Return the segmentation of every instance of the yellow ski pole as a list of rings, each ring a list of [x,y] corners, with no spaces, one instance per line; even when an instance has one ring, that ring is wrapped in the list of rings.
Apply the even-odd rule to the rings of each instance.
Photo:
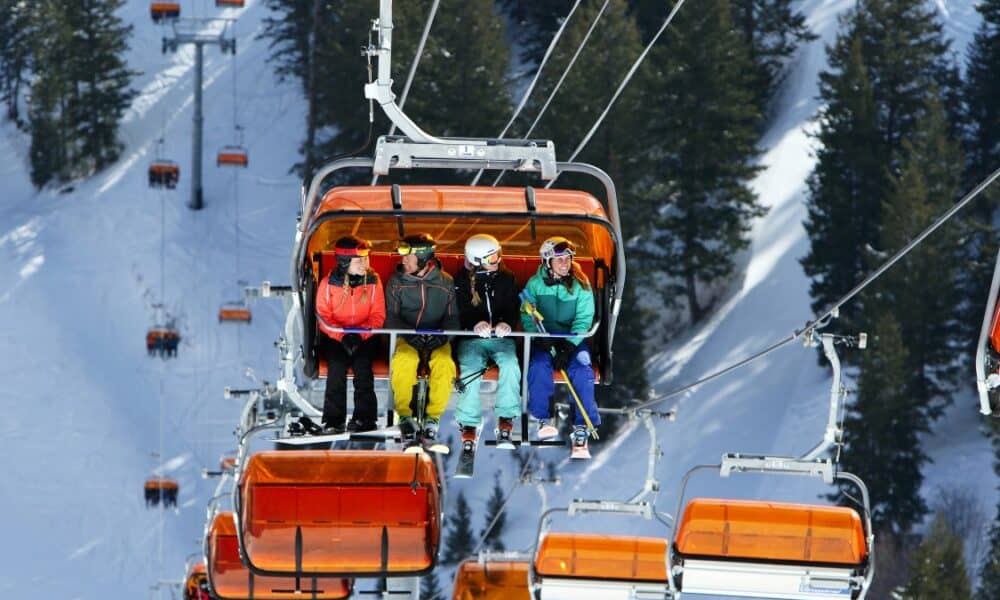
[[[575,401],[578,410],[583,417],[589,434],[595,440],[599,439],[599,435],[581,401],[565,369],[559,369]]]

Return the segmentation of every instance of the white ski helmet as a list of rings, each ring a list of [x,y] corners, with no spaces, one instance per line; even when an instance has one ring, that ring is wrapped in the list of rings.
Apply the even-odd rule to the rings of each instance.
[[[501,249],[499,241],[493,236],[486,234],[477,234],[470,237],[465,244],[464,253],[466,262],[474,267],[481,268],[498,263],[501,259]]]
[[[552,258],[569,255],[574,257],[576,253],[576,248],[575,244],[566,238],[561,236],[555,236],[545,240],[541,246],[539,252],[541,258],[546,267],[550,267],[550,261]]]

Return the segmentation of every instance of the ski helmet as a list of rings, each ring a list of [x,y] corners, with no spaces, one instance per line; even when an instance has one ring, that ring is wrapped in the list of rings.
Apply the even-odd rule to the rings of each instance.
[[[477,234],[470,237],[465,244],[464,253],[466,262],[474,267],[478,269],[484,268],[488,265],[494,265],[500,262],[501,258],[501,248],[497,239],[491,235],[485,234]]]
[[[551,269],[550,262],[552,258],[564,256],[568,255],[573,257],[576,253],[576,248],[575,244],[566,238],[561,236],[554,236],[545,240],[541,246],[539,251],[540,257],[547,268]]]
[[[352,235],[348,235],[340,238],[335,242],[334,251],[337,261],[338,269],[346,270],[354,257],[365,257],[369,255],[371,248],[371,243],[367,241]]]
[[[419,233],[406,236],[397,244],[396,250],[402,257],[411,254],[417,256],[418,262],[418,268],[423,269],[427,263],[434,255],[436,244],[432,236],[427,233]]]

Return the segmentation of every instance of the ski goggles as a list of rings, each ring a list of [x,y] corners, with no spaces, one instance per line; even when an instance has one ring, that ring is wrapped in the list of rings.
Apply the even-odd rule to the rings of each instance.
[[[433,252],[436,246],[432,245],[411,245],[409,242],[405,241],[399,241],[396,247],[396,251],[399,255],[404,256],[412,254],[428,254]]]
[[[552,257],[573,256],[576,254],[576,246],[571,241],[567,240],[555,244],[552,248]]]
[[[477,266],[493,266],[499,264],[502,259],[499,251],[485,257],[479,258],[477,262]]]
[[[369,256],[371,249],[368,247],[360,247],[358,248],[339,248],[335,249],[335,255],[338,256],[363,257]]]

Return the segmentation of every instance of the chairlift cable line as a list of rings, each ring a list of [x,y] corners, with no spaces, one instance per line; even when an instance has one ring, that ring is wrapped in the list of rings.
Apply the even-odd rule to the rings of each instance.
[[[404,108],[413,79],[422,56],[425,45],[439,6],[441,0],[434,0],[427,18],[412,62],[410,68],[399,103],[400,111]],[[397,128],[396,124],[393,122],[388,134],[390,136],[394,134]],[[379,177],[377,173],[373,177],[371,185],[376,185]]]
[[[606,10],[611,0],[605,0],[602,6],[563,72],[556,84],[549,94],[542,107],[527,131],[521,138],[525,140],[529,138],[545,113],[567,77],[581,53]],[[491,187],[496,187],[504,175],[508,171],[505,169],[498,174]]]
[[[1000,167],[983,180],[971,191],[884,263],[844,296],[829,307],[819,317],[815,318],[782,340],[776,342],[752,355],[686,385],[636,405],[636,409],[646,408],[690,390],[755,361],[812,331],[829,319],[835,312],[883,274],[996,181],[1000,176]]]
[[[535,457],[536,448],[532,447],[528,457],[525,462],[518,477],[513,483],[509,489],[504,500],[491,521],[484,530],[479,541],[472,552],[473,556],[477,555],[485,542],[489,534],[499,519],[504,513],[507,505],[511,499],[515,490],[522,482],[526,475],[529,468]]]
[[[686,0],[678,0],[660,28],[635,61],[603,111],[584,138],[576,148],[568,160],[568,162],[574,161],[596,132],[625,88],[657,41],[673,20],[679,10]],[[557,171],[556,176],[545,185],[546,189],[551,188],[560,175]]]
[[[531,81],[522,96],[516,109],[503,129],[497,139],[503,139],[508,131],[526,105],[527,101],[539,79],[543,70],[552,54],[567,25],[570,21],[573,15],[581,3],[581,0],[576,0],[570,10],[553,37]],[[477,174],[469,185],[473,186],[477,185],[485,170],[480,169]]]

